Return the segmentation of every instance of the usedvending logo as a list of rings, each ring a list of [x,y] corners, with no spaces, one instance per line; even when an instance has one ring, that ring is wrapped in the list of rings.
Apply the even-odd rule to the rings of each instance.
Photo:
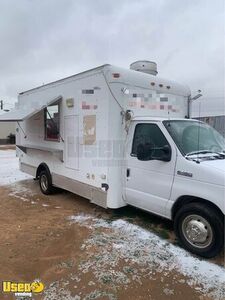
[[[31,283],[18,282],[4,281],[2,283],[2,289],[3,293],[10,294],[14,294],[16,298],[23,299],[31,298],[34,294],[40,294],[44,289],[44,284],[40,281],[37,280]]]

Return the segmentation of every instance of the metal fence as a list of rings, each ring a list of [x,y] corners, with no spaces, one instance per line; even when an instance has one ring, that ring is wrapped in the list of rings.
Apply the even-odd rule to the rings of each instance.
[[[194,118],[200,120],[208,124],[213,127],[225,137],[225,116],[209,116],[211,117],[206,117]]]

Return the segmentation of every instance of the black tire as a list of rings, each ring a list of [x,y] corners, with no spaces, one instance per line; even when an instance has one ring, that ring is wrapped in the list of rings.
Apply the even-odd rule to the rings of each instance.
[[[222,249],[224,245],[224,224],[223,220],[217,212],[216,210],[206,205],[199,203],[189,203],[181,208],[175,215],[174,224],[174,229],[180,243],[188,250],[193,253],[206,258],[210,258],[214,257],[219,254]]]
[[[42,170],[39,176],[39,182],[40,188],[43,194],[48,195],[52,194],[54,192],[54,188],[52,184],[52,179],[50,174],[45,169],[43,172]]]

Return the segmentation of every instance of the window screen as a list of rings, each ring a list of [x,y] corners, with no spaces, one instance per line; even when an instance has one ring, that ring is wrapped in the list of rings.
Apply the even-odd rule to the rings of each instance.
[[[155,148],[160,148],[164,146],[169,144],[166,139],[159,127],[155,124],[148,124],[142,123],[144,124],[137,124],[135,128],[135,130],[132,148],[132,153],[131,151],[132,156],[136,156],[137,154],[137,149],[140,144],[147,145],[149,145]],[[160,155],[162,151],[160,150],[156,150],[154,155]]]
[[[57,105],[52,105],[47,107],[44,112],[45,120],[45,139],[47,140],[58,141],[59,139],[59,104],[55,104]]]

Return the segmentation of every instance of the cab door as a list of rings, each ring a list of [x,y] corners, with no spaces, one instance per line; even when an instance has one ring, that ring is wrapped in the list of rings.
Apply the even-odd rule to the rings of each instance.
[[[166,216],[166,205],[168,200],[169,200],[173,183],[176,159],[176,149],[172,143],[167,140],[168,134],[160,121],[151,123],[143,122],[139,123],[135,121],[129,133],[130,133],[130,141],[128,141],[126,154],[127,158],[125,197],[128,204],[132,205],[163,216]],[[151,149],[155,149],[152,153],[150,159],[142,160],[138,159],[138,148],[141,145],[150,145]],[[169,161],[164,161],[165,154],[161,149],[166,148],[170,148],[171,156]]]

